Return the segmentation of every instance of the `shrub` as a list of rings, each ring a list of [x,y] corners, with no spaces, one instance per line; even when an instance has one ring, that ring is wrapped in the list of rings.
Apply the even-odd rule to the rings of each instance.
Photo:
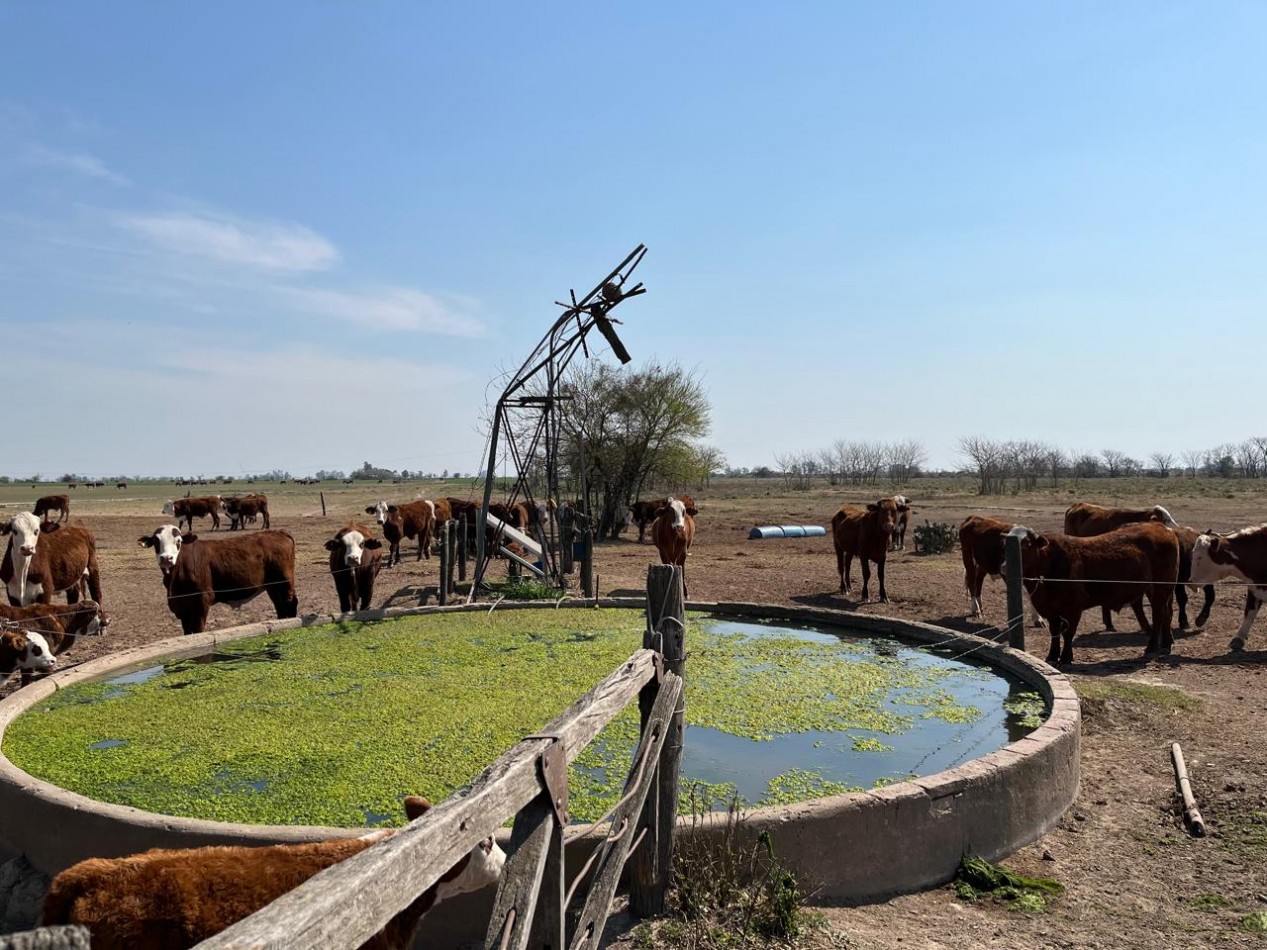
[[[952,551],[958,538],[958,528],[947,523],[932,523],[926,520],[923,525],[917,525],[914,530],[915,552],[923,554],[940,554]]]

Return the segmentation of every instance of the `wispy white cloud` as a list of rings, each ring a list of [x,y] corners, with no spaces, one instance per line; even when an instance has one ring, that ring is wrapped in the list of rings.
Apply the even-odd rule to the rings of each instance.
[[[339,259],[338,249],[328,239],[306,227],[291,223],[246,220],[217,215],[172,212],[145,214],[122,214],[116,220],[117,227],[141,236],[164,251],[234,264],[243,264],[266,271],[305,272],[327,269]]]
[[[405,287],[389,287],[362,293],[320,289],[290,288],[284,291],[295,306],[375,329],[414,331],[461,337],[481,337],[487,333],[483,322],[469,313],[471,304],[454,298],[444,300],[435,295]]]
[[[131,185],[130,181],[124,176],[111,170],[101,159],[89,154],[52,148],[39,144],[29,144],[25,150],[22,158],[27,165],[65,171],[122,186]]]

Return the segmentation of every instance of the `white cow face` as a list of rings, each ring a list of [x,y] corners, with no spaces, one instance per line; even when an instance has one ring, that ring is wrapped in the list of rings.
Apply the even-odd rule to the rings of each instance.
[[[13,534],[12,541],[15,551],[23,557],[29,557],[34,556],[40,533],[40,523],[36,516],[28,512],[21,512],[13,516],[6,525],[0,526],[0,534]]]
[[[154,548],[159,567],[164,576],[168,575],[175,566],[183,542],[183,538],[180,530],[176,525],[168,525],[157,528],[153,534],[140,538],[137,542],[142,546]]]
[[[174,502],[169,500],[163,506],[161,513],[168,516],[175,516],[174,507]]]
[[[366,539],[360,531],[348,531],[340,538],[333,539],[329,544],[338,546],[341,542],[344,553],[344,562],[351,566],[360,566]]]
[[[1199,536],[1195,542],[1193,548],[1189,583],[1194,586],[1202,586],[1213,583],[1222,578],[1229,577],[1244,580],[1251,579],[1240,568],[1230,550],[1226,538],[1217,534],[1207,533]]]
[[[693,508],[687,508],[684,502],[673,497],[669,497],[665,508],[660,510],[670,513],[672,517],[672,527],[678,536],[684,536],[686,528],[685,517],[688,513],[692,517],[698,512]]]
[[[20,654],[17,665],[19,669],[32,672],[50,672],[56,665],[56,660],[45,638],[39,633],[32,631],[28,631],[24,634],[27,641],[26,649]]]
[[[379,501],[376,505],[371,508],[367,508],[367,513],[371,513],[375,515],[377,523],[381,525],[386,523],[388,516],[388,510],[389,506],[386,501]]]

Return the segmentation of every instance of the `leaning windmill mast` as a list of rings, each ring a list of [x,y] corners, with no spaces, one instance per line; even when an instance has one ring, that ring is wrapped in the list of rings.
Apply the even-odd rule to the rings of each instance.
[[[540,560],[536,564],[507,549],[509,528],[499,519],[490,517],[490,506],[499,460],[513,464],[516,477],[507,505],[520,501],[536,507],[529,471],[534,464],[543,469],[547,498],[559,500],[559,403],[569,398],[559,392],[562,376],[578,351],[590,356],[585,337],[596,327],[623,365],[632,360],[617,334],[610,312],[624,300],[645,293],[642,283],[631,283],[631,275],[647,252],[641,244],[579,301],[571,290],[570,303],[554,302],[565,309],[509,382],[495,406],[485,471],[484,493],[476,535],[476,562],[471,594],[473,600],[482,586],[492,553],[488,548],[496,549],[559,588],[566,586],[560,561],[556,518],[539,530],[535,541],[525,539],[540,548]]]

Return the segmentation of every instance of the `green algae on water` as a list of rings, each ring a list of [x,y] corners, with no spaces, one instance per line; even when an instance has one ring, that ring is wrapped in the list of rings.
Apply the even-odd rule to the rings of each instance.
[[[87,797],[161,813],[236,822],[349,826],[404,823],[399,800],[409,793],[439,801],[465,785],[500,754],[553,719],[627,659],[640,646],[646,617],[635,610],[541,610],[423,616],[286,631],[220,646],[214,662],[172,661],[160,677],[78,685],[59,691],[10,724],[4,738],[4,754],[25,771]],[[926,714],[949,722],[970,720],[981,713],[937,687],[949,669],[900,660],[897,655],[833,636],[806,638],[779,629],[757,636],[736,632],[727,623],[690,615],[687,676],[687,723],[756,742],[807,732],[901,734]],[[582,752],[570,770],[570,811],[575,820],[593,820],[617,799],[638,742],[638,709],[632,703]],[[792,769],[773,779],[758,804],[800,800],[847,789],[809,770]],[[734,785],[701,783],[683,774],[684,808],[692,783],[718,807],[738,798]],[[849,736],[854,748],[869,754],[890,750],[880,739]]]

